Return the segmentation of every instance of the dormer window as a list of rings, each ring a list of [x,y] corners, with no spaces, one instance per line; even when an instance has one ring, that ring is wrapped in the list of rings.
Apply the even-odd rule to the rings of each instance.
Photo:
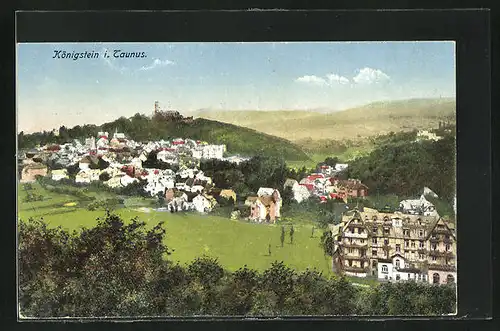
[[[396,259],[395,264],[396,264],[396,268],[400,268],[400,260],[398,259]]]
[[[422,237],[424,236],[424,231],[423,230],[419,230],[419,236]]]

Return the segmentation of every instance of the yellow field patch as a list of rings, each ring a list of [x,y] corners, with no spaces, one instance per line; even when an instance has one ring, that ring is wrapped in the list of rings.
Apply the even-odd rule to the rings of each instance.
[[[62,206],[69,207],[76,206],[77,204],[77,202],[68,202],[70,203],[66,203]]]

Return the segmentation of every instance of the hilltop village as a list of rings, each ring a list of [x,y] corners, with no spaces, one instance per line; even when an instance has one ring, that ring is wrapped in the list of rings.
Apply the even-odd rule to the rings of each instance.
[[[19,179],[21,183],[31,183],[42,177],[54,182],[71,181],[78,185],[87,185],[97,182],[112,189],[123,188],[135,185],[147,195],[160,201],[159,211],[211,213],[216,206],[230,204],[236,206],[230,216],[234,220],[243,219],[260,223],[275,223],[281,218],[285,191],[298,204],[309,201],[324,205],[330,201],[347,204],[351,199],[363,199],[369,195],[369,188],[359,180],[340,176],[350,167],[348,163],[320,164],[316,169],[297,179],[287,179],[282,187],[260,187],[246,196],[237,196],[235,189],[216,187],[213,178],[200,169],[200,162],[217,161],[240,165],[252,160],[251,156],[232,155],[225,145],[183,137],[166,140],[138,142],[115,130],[112,134],[97,131],[95,137],[89,137],[82,141],[76,139],[62,144],[50,144],[21,152],[19,156]],[[455,228],[453,223],[442,218],[429,198],[438,196],[426,186],[419,198],[400,201],[398,211],[380,211],[368,208],[347,208],[342,214],[340,223],[329,227],[331,250],[334,271],[357,277],[374,277],[381,281],[393,281],[412,280],[439,284],[456,282],[455,256],[456,252]],[[166,121],[190,122],[193,118],[185,118],[175,111],[160,111],[155,103],[155,115]],[[418,133],[418,140],[424,139],[436,141],[441,138],[426,131]]]

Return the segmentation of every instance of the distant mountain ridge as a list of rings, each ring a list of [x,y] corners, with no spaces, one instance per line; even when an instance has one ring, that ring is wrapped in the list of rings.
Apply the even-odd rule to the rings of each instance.
[[[233,124],[249,128],[294,141],[305,139],[332,139],[336,140],[351,139],[355,140],[360,138],[402,131],[417,129],[427,129],[437,127],[440,121],[447,121],[455,124],[456,114],[455,98],[439,98],[437,99],[413,99],[375,102],[362,106],[340,111],[333,111],[329,112],[319,111],[290,110],[272,111],[214,111],[206,110],[198,111],[194,116]]]

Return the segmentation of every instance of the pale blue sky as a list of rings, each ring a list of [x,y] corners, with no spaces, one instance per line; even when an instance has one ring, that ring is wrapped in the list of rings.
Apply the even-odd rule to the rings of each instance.
[[[202,108],[236,110],[249,109],[253,110],[306,109],[324,108],[339,110],[381,100],[413,98],[455,97],[455,46],[453,42],[438,42],[332,43],[305,42],[301,43],[141,43],[18,44],[17,89],[18,129],[27,132],[55,128],[61,125],[98,124],[115,119],[120,116],[131,116],[137,112],[151,114],[156,99],[165,107],[171,107],[187,113]],[[95,51],[101,53],[98,59],[53,59],[54,49],[69,52]],[[104,49],[120,49],[126,52],[145,52],[148,57],[136,59],[103,58]]]

